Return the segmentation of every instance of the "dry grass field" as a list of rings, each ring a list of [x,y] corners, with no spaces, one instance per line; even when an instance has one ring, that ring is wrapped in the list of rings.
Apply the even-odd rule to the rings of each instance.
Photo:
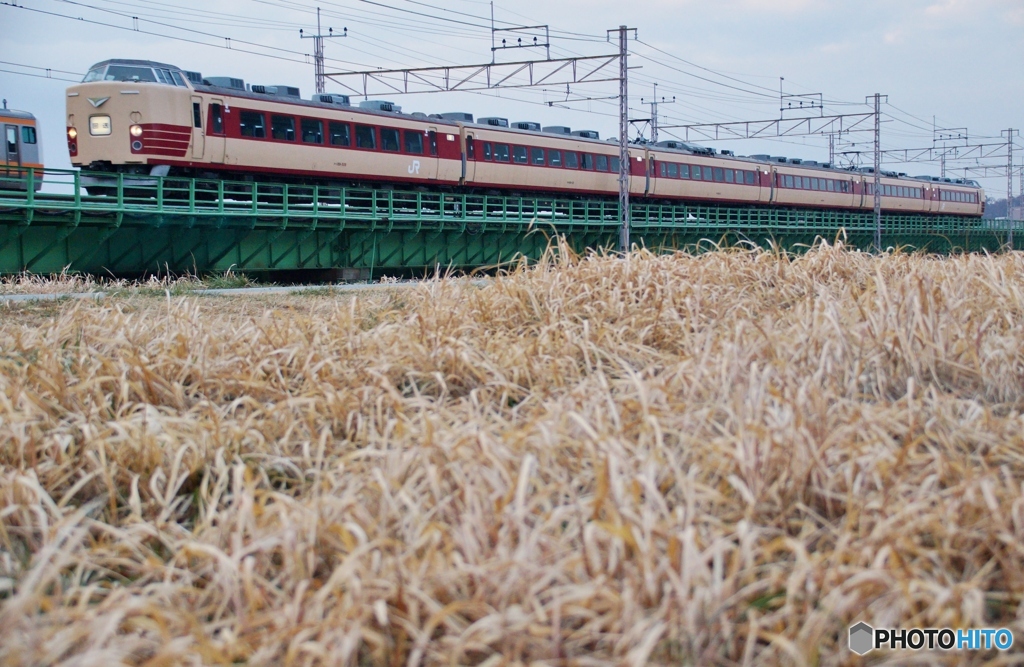
[[[139,296],[0,306],[0,663],[7,665],[680,665],[1001,664],[1021,658],[1024,604],[1024,255],[882,258],[823,245],[798,258],[762,251],[582,258],[554,252],[540,264],[479,285],[451,279],[351,296],[322,292],[269,297]],[[1019,638],[1012,652],[871,653],[862,660],[847,651],[847,627],[860,619],[881,627],[1012,627]]]

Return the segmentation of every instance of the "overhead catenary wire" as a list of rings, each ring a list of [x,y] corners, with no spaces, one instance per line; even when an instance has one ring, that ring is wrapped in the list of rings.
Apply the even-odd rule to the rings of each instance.
[[[289,31],[306,24],[292,20],[273,20],[181,6],[157,0],[140,0],[135,4],[119,0],[90,0],[94,2],[132,8],[133,14],[76,0],[53,0],[126,18],[132,18],[172,30],[217,40],[231,40],[231,47],[197,39],[25,7],[20,8],[60,17],[184,42],[308,65],[308,54],[255,41],[234,38],[175,23],[176,18],[187,16],[191,25],[228,26],[246,30]],[[737,75],[698,64],[646,42],[637,40],[633,55],[666,70],[711,85],[705,87],[674,83],[637,72],[636,79],[659,83],[660,89],[667,92],[680,91],[688,99],[682,104],[689,112],[665,118],[687,124],[695,124],[694,118],[710,116],[740,118],[720,111],[718,104],[727,104],[730,109],[747,108],[754,112],[778,100],[778,91],[743,78],[757,75]],[[490,18],[417,0],[355,0],[359,7],[323,0],[315,4],[335,7],[334,17],[409,34],[422,33],[426,21],[428,34],[444,35],[479,41],[489,40]],[[520,89],[514,94],[507,89],[498,94],[518,102],[570,109],[575,112],[614,117],[598,110],[607,104],[592,93],[583,100],[559,101],[555,91],[544,89],[535,93]],[[435,53],[428,53],[395,42],[360,36],[353,41],[362,52],[403,66],[410,59],[454,62]],[[905,133],[893,128],[885,136],[911,138],[927,136],[932,130],[914,122],[927,123],[917,116],[891,105],[893,112],[885,117],[908,129]],[[268,6],[312,14],[316,7],[294,0],[252,0]],[[580,37],[574,41],[606,42],[603,37],[554,28],[552,35]],[[369,69],[371,65],[330,56],[329,62]],[[852,106],[856,103],[828,98],[828,105]],[[501,17],[495,19],[496,25],[516,25]],[[512,11],[499,8],[503,13],[537,21]],[[584,86],[574,86],[582,97],[588,96]],[[588,109],[570,106],[586,100]],[[452,50],[471,53],[468,49],[447,45]],[[143,5],[149,14],[137,12],[137,5]],[[416,18],[409,21],[401,20],[404,15]],[[554,98],[537,100],[537,96]],[[4,1],[7,6],[18,6]]]

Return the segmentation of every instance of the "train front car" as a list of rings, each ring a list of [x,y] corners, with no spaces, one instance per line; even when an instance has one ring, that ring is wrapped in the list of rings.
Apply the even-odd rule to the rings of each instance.
[[[5,161],[0,167],[0,189],[9,190],[26,190],[29,186],[29,178],[33,180],[33,189],[37,191],[41,188],[43,177],[41,172],[43,165],[41,139],[36,118],[31,113],[0,108],[0,130],[3,134]]]
[[[89,171],[143,175],[167,175],[166,160],[186,160],[193,142],[194,125],[198,125],[193,108],[193,92],[183,71],[176,67],[151,61],[118,59],[101,62],[90,68],[82,83],[68,88],[66,101],[68,149],[72,165]],[[97,185],[108,179],[93,176],[86,185]]]

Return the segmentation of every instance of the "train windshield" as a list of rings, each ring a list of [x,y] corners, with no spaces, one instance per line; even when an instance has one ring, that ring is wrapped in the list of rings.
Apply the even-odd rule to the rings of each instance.
[[[178,71],[160,68],[111,64],[91,69],[85,76],[83,83],[98,81],[138,82],[159,83],[187,87]]]

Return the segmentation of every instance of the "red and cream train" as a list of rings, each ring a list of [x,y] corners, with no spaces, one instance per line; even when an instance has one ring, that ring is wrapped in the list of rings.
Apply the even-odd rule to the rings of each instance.
[[[302,101],[293,87],[246,86],[236,78],[203,79],[200,75],[151,61],[107,60],[92,67],[83,82],[67,89],[67,138],[72,165],[93,170],[153,175],[172,174],[335,183],[370,183],[608,197],[618,194],[619,147],[587,132],[569,134],[568,128],[544,128],[532,123],[507,124],[503,119],[480,119],[476,124],[468,114],[423,115],[399,113],[384,102],[377,109],[349,106],[346,97],[323,95]],[[839,209],[872,209],[873,174],[763,156],[742,158],[676,142],[630,146],[630,190],[633,196],[720,203]],[[893,212],[980,216],[984,207],[984,192],[975,182],[886,174],[882,179],[882,209]]]

